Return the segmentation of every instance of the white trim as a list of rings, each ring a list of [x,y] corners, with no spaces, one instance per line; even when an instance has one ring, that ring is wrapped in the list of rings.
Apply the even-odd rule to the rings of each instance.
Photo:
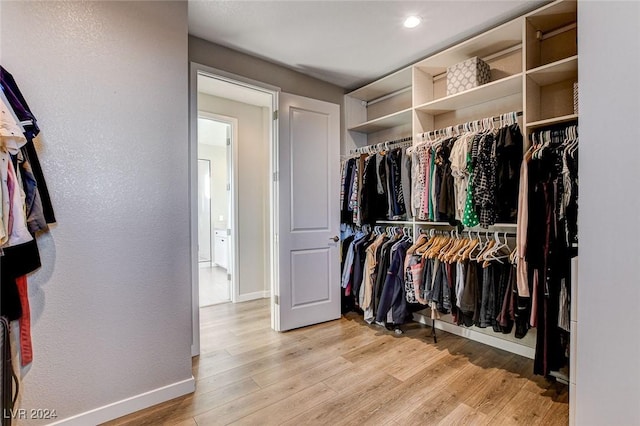
[[[269,199],[271,204],[270,213],[270,223],[269,242],[270,246],[269,255],[270,274],[269,293],[268,297],[274,296],[279,294],[279,243],[277,235],[279,231],[279,182],[272,177],[279,174],[279,138],[280,108],[279,99],[280,91],[275,91],[273,98],[272,113],[278,111],[276,118],[270,120],[271,141],[270,152],[270,182],[271,180]],[[270,304],[271,320],[271,328],[276,331],[281,331],[279,309],[276,308],[275,301],[275,297],[273,297]]]
[[[198,213],[197,184],[198,180],[197,173],[197,162],[198,158],[197,151],[197,120],[198,116],[197,105],[197,84],[198,68],[192,64],[189,75],[189,147],[188,151],[189,175],[189,186],[188,190],[189,196],[190,222],[190,248],[191,270],[192,328],[192,334],[191,355],[196,356],[200,354],[199,287],[198,241],[197,237],[198,233]]]
[[[243,302],[255,300],[265,298],[269,298],[270,296],[270,292],[265,290],[265,291],[252,292],[252,293],[239,294],[237,299],[236,302]]]
[[[235,74],[194,62],[191,62],[191,68],[196,70],[196,78],[198,74],[207,75],[213,78],[256,90],[272,95],[281,91],[279,87],[271,85]]]
[[[513,353],[532,359],[535,359],[535,349],[521,344],[496,337],[473,330],[474,329],[460,327],[443,321],[435,320],[435,328],[456,335],[475,341]],[[431,319],[419,314],[414,314],[413,317],[419,323],[431,326]]]
[[[70,417],[51,423],[51,425],[82,426],[92,424],[100,424],[152,406],[178,397],[195,392],[195,380],[193,376],[191,378],[159,388],[128,398]]]

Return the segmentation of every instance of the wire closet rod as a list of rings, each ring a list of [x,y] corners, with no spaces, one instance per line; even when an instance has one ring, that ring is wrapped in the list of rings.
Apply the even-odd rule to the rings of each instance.
[[[494,122],[498,122],[513,114],[517,117],[524,115],[522,111],[513,112],[502,114],[497,116],[489,117],[479,120],[475,120],[435,130],[424,132],[417,135],[423,138],[428,135],[435,136],[442,135],[446,135],[454,131],[458,131],[466,129],[476,125],[482,126],[482,123],[486,120],[490,120]]]
[[[404,145],[410,146],[413,139],[412,136],[407,137],[395,140],[382,142],[377,144],[371,145],[366,146],[350,150],[350,154],[361,154],[377,152],[394,148],[401,147]]]
[[[362,105],[366,107],[370,106],[403,93],[407,92],[412,90],[412,86],[408,86],[382,96],[372,100],[366,101],[362,100]]]

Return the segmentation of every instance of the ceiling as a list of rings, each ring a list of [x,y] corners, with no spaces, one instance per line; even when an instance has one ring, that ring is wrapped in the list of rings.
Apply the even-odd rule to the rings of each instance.
[[[189,34],[273,62],[348,89],[354,89],[458,42],[535,8],[548,1],[519,0],[431,1],[249,1],[189,0]],[[414,29],[405,29],[402,24],[405,18],[412,14],[420,16],[423,23]]]

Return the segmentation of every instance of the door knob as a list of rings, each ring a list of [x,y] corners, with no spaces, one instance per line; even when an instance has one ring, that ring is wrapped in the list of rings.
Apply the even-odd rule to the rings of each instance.
[[[338,236],[333,236],[335,237],[331,237],[330,240],[332,240],[332,241],[337,243],[340,240]]]

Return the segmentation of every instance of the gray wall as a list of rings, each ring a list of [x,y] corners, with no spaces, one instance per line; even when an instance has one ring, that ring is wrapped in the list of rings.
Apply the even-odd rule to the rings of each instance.
[[[640,278],[640,222],[637,215],[640,210],[639,172],[640,150],[640,36],[637,29],[640,18],[640,2],[618,2],[580,1],[579,6],[579,23],[578,28],[580,83],[580,162],[579,225],[580,239],[577,352],[576,373],[576,425],[640,424]]]
[[[191,319],[188,190],[188,91],[187,2],[1,2],[1,64],[13,74],[39,121],[43,136],[38,147],[58,220],[51,232],[38,239],[44,266],[29,278],[34,356],[33,365],[23,373],[20,408],[47,408],[57,410],[58,420],[166,386],[191,379]],[[30,420],[20,424],[46,423]]]
[[[266,124],[269,109],[204,94],[198,94],[198,110],[231,117],[238,119],[237,176],[236,188],[238,199],[237,215],[238,247],[240,261],[236,272],[239,285],[239,293],[241,297],[262,297],[262,292],[269,290],[267,276],[269,270],[268,265],[269,213],[269,128]]]

